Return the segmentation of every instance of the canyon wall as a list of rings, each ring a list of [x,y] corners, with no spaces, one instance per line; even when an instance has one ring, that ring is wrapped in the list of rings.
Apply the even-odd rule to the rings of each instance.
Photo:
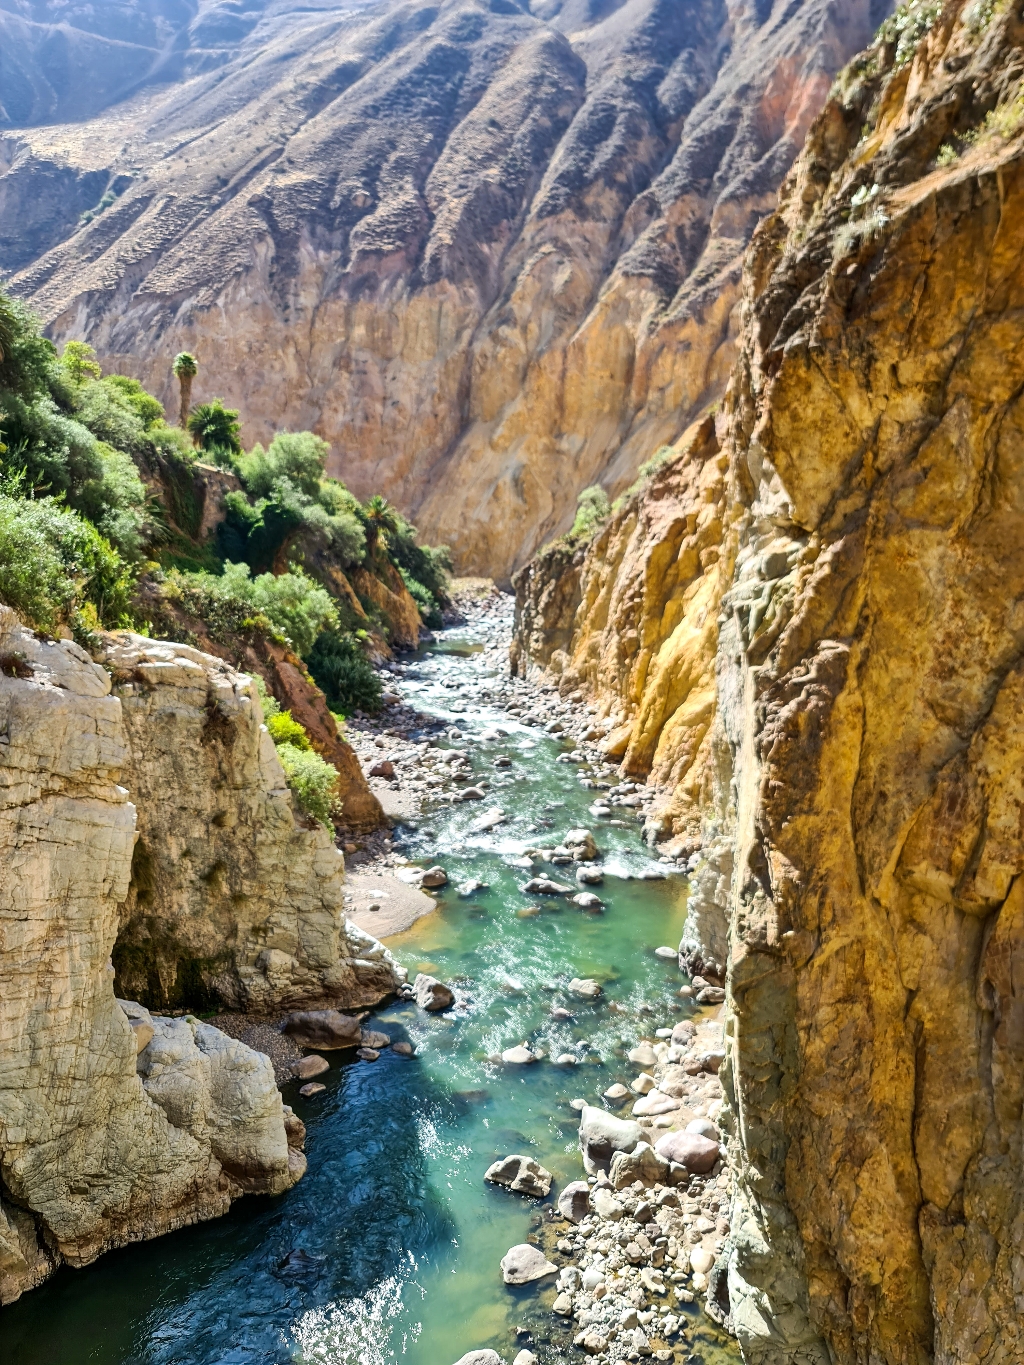
[[[302,1126],[282,1104],[270,1060],[194,1018],[160,1019],[114,995],[111,956],[119,926],[119,908],[129,890],[137,813],[119,779],[130,763],[120,701],[112,694],[108,673],[71,642],[44,642],[12,623],[4,608],[0,652],[0,950],[3,964],[0,1029],[0,1302],[10,1302],[64,1263],[81,1267],[106,1250],[224,1213],[233,1199],[246,1192],[281,1193],[303,1175]]]
[[[315,821],[297,818],[274,745],[266,730],[251,679],[220,660],[190,647],[120,632],[107,638],[99,656],[110,668],[128,745],[121,776],[138,810],[131,879],[123,904],[114,961],[118,992],[156,1007],[185,1004],[266,1012],[317,1002],[351,1009],[372,1004],[394,992],[403,978],[387,950],[343,917],[344,860],[327,831]]]
[[[383,490],[431,540],[451,543],[461,570],[505,577],[571,520],[577,492],[598,480],[616,495],[657,447],[673,441],[724,386],[733,358],[742,253],[793,160],[839,66],[868,40],[891,0],[537,0],[528,7],[513,0],[385,0],[359,9],[252,8],[234,54],[188,58],[170,85],[148,85],[98,118],[0,133],[0,262],[58,340],[76,335],[94,344],[106,364],[137,376],[173,408],[170,360],[182,348],[198,354],[197,399],[218,395],[242,409],[248,441],[281,429],[314,428],[332,444],[330,469],[362,496]]]
[[[952,3],[910,11],[920,22],[883,39],[844,71],[772,215],[757,232],[746,260],[739,356],[714,431],[695,432],[610,521],[552,596],[581,604],[550,652],[544,647],[542,574],[521,578],[519,667],[555,662],[566,688],[583,685],[604,700],[608,747],[664,787],[659,833],[694,855],[690,914],[682,951],[694,966],[708,955],[727,960],[726,1124],[737,1183],[727,1270],[732,1322],[747,1360],[757,1364],[992,1365],[1024,1359],[1020,1271],[1024,1239],[1022,1143],[1024,872],[1024,692],[1024,413],[1019,358],[1024,337],[1024,21],[1019,3]]]

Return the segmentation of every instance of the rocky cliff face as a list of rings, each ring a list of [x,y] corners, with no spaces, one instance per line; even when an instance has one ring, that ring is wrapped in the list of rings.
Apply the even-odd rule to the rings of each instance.
[[[262,1013],[316,1001],[355,1008],[377,1002],[400,985],[398,969],[386,949],[343,918],[344,859],[327,832],[315,822],[297,820],[274,745],[266,731],[251,680],[218,659],[186,646],[148,640],[125,632],[111,638],[100,656],[111,669],[128,747],[122,775],[138,811],[131,880],[123,905],[114,962],[119,992],[154,1006],[215,1004]]]
[[[0,1012],[0,1302],[9,1302],[62,1264],[85,1265],[103,1251],[226,1212],[231,1200],[245,1192],[281,1193],[305,1171],[301,1125],[282,1104],[270,1060],[193,1018],[158,1019],[136,1004],[115,1000],[111,955],[119,927],[119,908],[129,891],[137,813],[119,779],[131,765],[121,707],[105,671],[69,641],[45,643],[6,621],[0,651],[0,954],[3,966]]]
[[[93,120],[0,136],[0,260],[58,337],[84,336],[110,361],[171,401],[169,359],[186,347],[201,359],[196,398],[218,394],[244,410],[250,441],[277,429],[313,427],[333,445],[332,468],[361,496],[384,489],[430,540],[451,542],[463,571],[506,575],[570,520],[577,492],[599,479],[615,495],[657,446],[674,440],[723,385],[736,352],[732,320],[743,252],[758,219],[767,212],[839,65],[867,41],[890,0],[533,0],[446,0],[440,5],[389,0],[362,10],[268,10],[232,56],[167,87],[151,87]],[[104,212],[79,220],[90,194]]]
[[[608,526],[578,570],[582,596],[562,671],[605,691],[608,714],[629,722],[626,758],[667,785],[672,829],[702,842],[684,948],[691,958],[728,957],[728,1057],[723,1069],[738,1182],[728,1274],[732,1320],[750,1362],[999,1363],[1024,1357],[1020,1305],[1023,1015],[1018,959],[1022,951],[1021,659],[1024,570],[1020,489],[1024,436],[1019,370],[1024,271],[1024,17],[1019,4],[912,6],[906,24],[844,72],[773,215],[758,232],[747,260],[740,354],[714,437],[683,449]],[[703,750],[698,794],[671,768]],[[674,680],[709,707],[670,704]]]

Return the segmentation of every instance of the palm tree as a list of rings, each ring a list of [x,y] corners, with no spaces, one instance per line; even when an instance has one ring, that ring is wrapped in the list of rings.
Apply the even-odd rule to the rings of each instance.
[[[180,399],[179,426],[184,430],[188,430],[188,420],[191,403],[192,382],[198,371],[198,362],[193,354],[186,352],[182,352],[175,357],[172,368],[174,374],[178,379],[180,387]]]
[[[225,408],[221,399],[216,398],[211,402],[196,406],[187,419],[187,429],[192,436],[194,444],[205,452],[213,454],[222,452],[229,455],[237,455],[243,452],[240,438],[239,411]]]
[[[381,495],[373,495],[363,506],[363,515],[365,524],[368,553],[372,556],[379,545],[386,548],[388,534],[396,532],[399,527],[399,517],[395,508]]]

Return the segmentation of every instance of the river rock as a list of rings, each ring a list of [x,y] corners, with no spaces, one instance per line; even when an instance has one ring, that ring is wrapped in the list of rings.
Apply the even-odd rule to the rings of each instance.
[[[325,1058],[312,1054],[299,1059],[293,1064],[292,1071],[295,1078],[303,1080],[309,1080],[329,1070],[329,1064]]]
[[[392,1045],[392,1050],[393,1054],[405,1057],[412,1057],[415,1050],[413,1044],[406,1041],[401,1041]]]
[[[529,880],[521,889],[526,894],[561,895],[571,892],[573,888],[546,877],[536,877]]]
[[[717,1127],[709,1118],[697,1118],[687,1123],[685,1131],[703,1136],[714,1142],[720,1142],[720,1133]]]
[[[370,1047],[361,1046],[356,1053],[357,1057],[368,1062],[374,1062],[379,1059],[380,1053],[378,1050]]]
[[[318,1082],[310,1082],[300,1087],[299,1094],[306,1098],[309,1098],[326,1090],[326,1086]]]
[[[484,1180],[507,1188],[513,1192],[533,1197],[542,1198],[546,1197],[550,1191],[553,1178],[552,1174],[531,1157],[515,1154],[496,1161],[485,1171]]]
[[[687,1047],[696,1034],[696,1028],[692,1020],[685,1020],[678,1023],[673,1027],[671,1035],[671,1042],[674,1046]]]
[[[670,1161],[682,1166],[692,1174],[706,1174],[713,1168],[720,1154],[719,1144],[700,1134],[688,1132],[672,1131],[662,1136],[655,1145],[655,1150]]]
[[[496,808],[485,812],[470,825],[470,833],[482,833],[494,828],[505,822],[507,817],[503,810]]]
[[[631,1082],[631,1090],[638,1095],[642,1096],[646,1095],[651,1091],[656,1088],[656,1083],[653,1077],[645,1072],[643,1072]]]
[[[549,1261],[540,1249],[524,1242],[512,1247],[500,1261],[504,1283],[514,1285],[525,1284],[557,1273],[558,1267]]]
[[[585,1168],[589,1174],[597,1174],[601,1171],[607,1171],[616,1151],[632,1152],[643,1136],[639,1124],[629,1120],[621,1119],[593,1106],[585,1106],[582,1111],[579,1132],[579,1140]]]
[[[455,996],[449,987],[430,975],[418,973],[412,984],[413,999],[418,1006],[428,1012],[438,1012],[446,1010],[454,1004]]]
[[[391,1041],[390,1036],[379,1031],[365,1029],[361,1031],[361,1042],[362,1046],[378,1050],[382,1050],[390,1046]]]
[[[691,1268],[695,1273],[706,1275],[711,1269],[715,1261],[714,1254],[701,1244],[692,1248],[689,1253],[689,1260]]]
[[[653,1117],[672,1112],[680,1107],[678,1100],[661,1092],[657,1089],[654,1089],[634,1103],[632,1111],[635,1117]]]
[[[697,992],[696,996],[696,1000],[698,1004],[708,1005],[717,1004],[724,1002],[726,995],[724,988],[713,986],[707,986]]]
[[[420,881],[420,885],[425,888],[437,888],[446,885],[448,881],[447,873],[440,866],[436,865],[423,872]]]
[[[588,829],[580,828],[571,830],[566,834],[562,842],[564,847],[570,851],[574,860],[580,862],[590,862],[596,859],[598,855],[598,849],[592,833]]]
[[[668,946],[660,946],[654,950],[657,957],[667,960],[676,960],[678,956],[678,950]]]
[[[356,1047],[361,1043],[361,1026],[359,1017],[343,1014],[335,1010],[297,1012],[287,1015],[280,1030],[301,1046],[332,1050]]]
[[[554,1060],[556,1065],[565,1066],[574,1066],[578,1063],[575,1055],[571,1053],[560,1053]]]
[[[457,887],[457,895],[461,898],[469,898],[479,893],[490,889],[488,884],[476,879],[469,879]]]
[[[475,1350],[463,1355],[454,1365],[503,1365],[501,1358],[495,1351],[488,1349]]]
[[[615,1197],[611,1190],[604,1186],[598,1186],[591,1194],[590,1203],[594,1211],[602,1220],[619,1221],[623,1216],[624,1210],[622,1205]]]
[[[516,1066],[533,1064],[537,1059],[537,1055],[524,1044],[502,1050],[501,1059],[503,1063]]]
[[[648,1188],[656,1184],[666,1184],[670,1177],[670,1161],[662,1156],[647,1142],[641,1140],[631,1152],[616,1152],[612,1158],[609,1171],[609,1181],[615,1189],[625,1189],[639,1179]]]
[[[620,1083],[615,1083],[603,1092],[603,1098],[613,1102],[620,1102],[629,1096],[630,1092],[626,1086]]]
[[[601,995],[602,989],[598,982],[589,978],[584,979],[574,978],[569,982],[568,989],[571,994],[586,999],[594,999]]]
[[[539,1365],[538,1357],[531,1351],[524,1349],[517,1354],[514,1359],[512,1365]]]
[[[562,1217],[575,1224],[579,1223],[586,1217],[589,1210],[590,1187],[588,1182],[581,1180],[568,1183],[560,1192],[557,1201],[557,1208]]]
[[[573,1020],[574,1016],[570,1010],[560,1006],[555,1006],[550,1012],[550,1017],[556,1020],[563,1021]]]
[[[654,1067],[658,1061],[658,1057],[649,1043],[644,1042],[628,1052],[627,1057],[630,1062],[645,1068]]]
[[[570,898],[572,902],[581,908],[587,910],[598,910],[603,907],[603,903],[597,895],[591,892],[580,892]]]
[[[394,763],[386,759],[381,759],[374,763],[369,770],[369,775],[391,779],[394,775],[395,771]]]
[[[461,801],[483,800],[486,794],[482,788],[475,786],[470,786],[463,789],[460,794]]]
[[[603,883],[604,877],[602,872],[598,869],[586,866],[580,866],[575,873],[575,879],[578,884],[583,885],[599,885]]]

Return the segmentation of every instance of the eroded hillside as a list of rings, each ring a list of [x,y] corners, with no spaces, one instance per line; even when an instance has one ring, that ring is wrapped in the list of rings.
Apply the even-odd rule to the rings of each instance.
[[[606,700],[609,747],[665,788],[658,828],[695,851],[687,958],[728,957],[728,1090],[733,1155],[739,1175],[729,1268],[731,1315],[750,1362],[1010,1362],[1024,1357],[1019,1301],[1021,1238],[1021,842],[1022,426],[1024,115],[1024,20],[1019,2],[908,7],[920,27],[890,32],[845,71],[783,192],[780,210],[757,231],[746,263],[741,348],[722,411],[613,516],[589,549],[536,562],[520,582],[519,657],[561,670],[564,690],[583,684]]]
[[[203,389],[245,409],[250,441],[282,428],[314,428],[333,445],[333,468],[361,497],[381,485],[429,539],[451,543],[463,570],[507,574],[570,520],[577,492],[599,479],[616,494],[654,448],[673,440],[723,387],[736,350],[730,318],[738,296],[742,253],[793,160],[839,66],[870,38],[888,0],[638,0],[541,3],[390,0],[362,9],[247,12],[233,48],[201,58],[204,12],[173,39],[189,48],[171,85],[151,85],[92,121],[8,133],[0,139],[0,260],[58,338],[82,335],[109,361],[169,398],[169,358],[184,348],[200,356]]]

